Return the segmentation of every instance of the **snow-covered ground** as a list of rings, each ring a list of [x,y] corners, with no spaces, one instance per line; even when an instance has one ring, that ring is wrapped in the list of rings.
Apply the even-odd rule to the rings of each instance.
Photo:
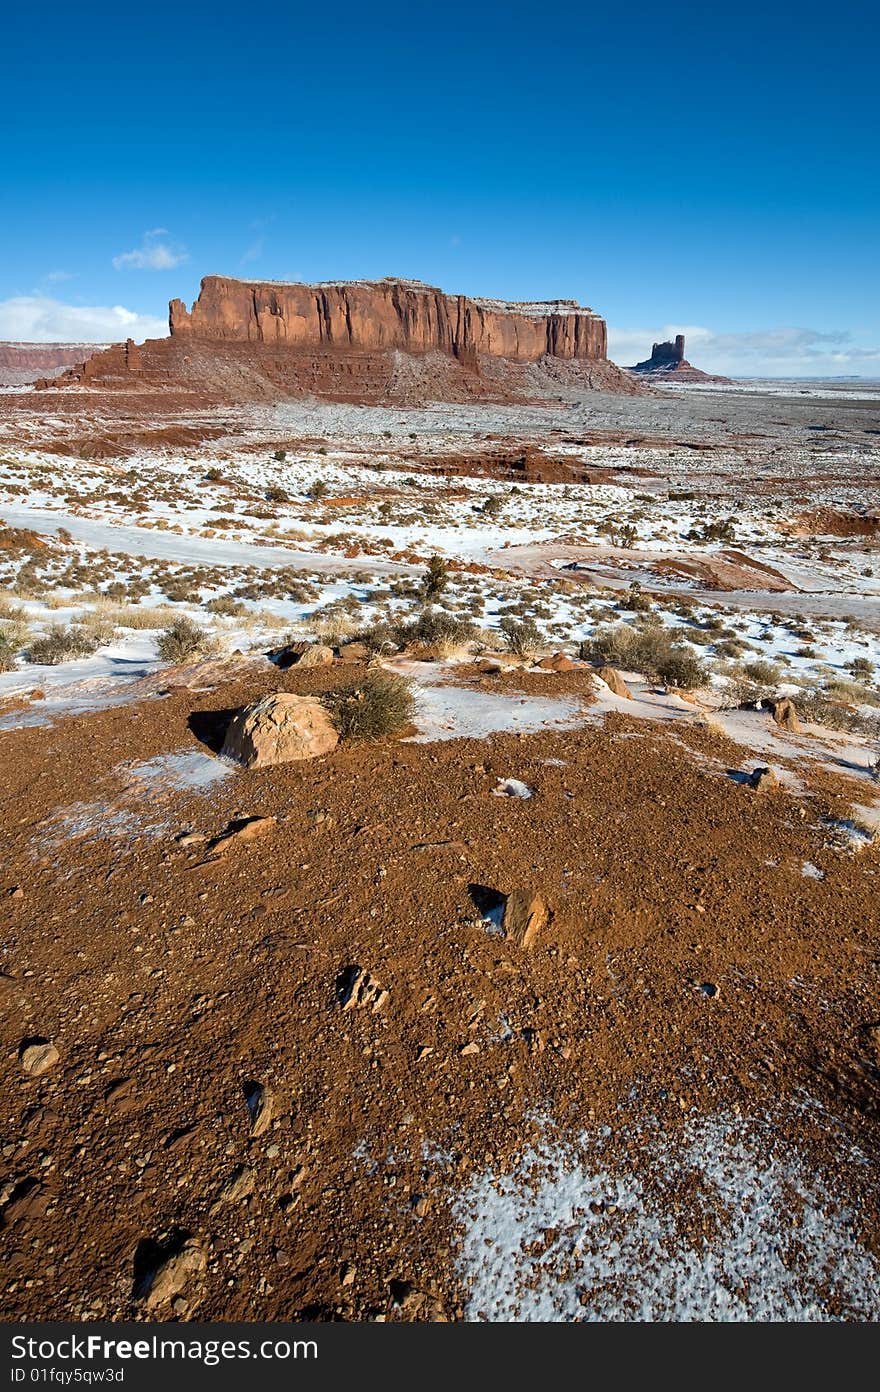
[[[609,629],[638,636],[652,626],[703,664],[701,698],[727,732],[765,758],[781,751],[780,736],[737,706],[739,692],[845,703],[854,729],[787,742],[786,757],[809,757],[865,778],[880,735],[880,557],[876,535],[820,535],[805,520],[819,509],[865,517],[880,508],[878,435],[858,416],[832,413],[853,395],[870,408],[872,392],[846,384],[739,384],[732,388],[677,388],[637,403],[615,400],[528,407],[455,404],[412,409],[297,402],[203,417],[230,430],[198,447],[156,449],[108,459],[58,458],[44,443],[68,429],[64,416],[34,418],[32,441],[8,445],[0,462],[0,522],[43,539],[0,552],[0,700],[17,697],[19,708],[0,712],[0,728],[38,722],[124,698],[126,684],[156,670],[160,631],[181,615],[204,627],[220,652],[267,650],[283,635],[350,637],[378,622],[398,624],[416,617],[424,600],[418,585],[431,555],[449,563],[446,587],[432,602],[491,649],[506,621],[534,623],[546,651],[589,652]],[[420,681],[423,738],[502,728],[538,728],[582,718],[577,702],[551,694],[517,700],[489,691],[468,691],[441,677],[436,664]],[[517,483],[437,470],[446,455],[491,456],[492,438],[537,444],[550,456],[602,474],[598,483]],[[30,644],[53,626],[87,625],[90,614],[106,628],[93,655],[51,666],[28,660]],[[635,675],[627,713],[651,720],[693,719],[693,706]],[[638,414],[649,437],[614,444],[593,437],[625,411]],[[728,404],[757,412],[751,432],[717,425]],[[728,566],[733,588],[706,588]],[[601,697],[589,718],[615,707],[615,698]]]

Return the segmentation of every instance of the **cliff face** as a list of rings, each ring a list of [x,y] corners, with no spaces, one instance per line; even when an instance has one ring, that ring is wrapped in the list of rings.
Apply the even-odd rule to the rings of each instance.
[[[241,341],[311,349],[401,350],[410,353],[444,352],[468,364],[481,356],[500,357],[517,362],[535,362],[546,355],[566,359],[606,360],[606,323],[590,310],[568,300],[544,303],[512,303],[449,295],[421,283],[392,280],[313,285],[248,282],[211,275],[202,281],[200,293],[190,312],[179,299],[170,303],[169,323],[172,337],[190,336],[202,340]]]

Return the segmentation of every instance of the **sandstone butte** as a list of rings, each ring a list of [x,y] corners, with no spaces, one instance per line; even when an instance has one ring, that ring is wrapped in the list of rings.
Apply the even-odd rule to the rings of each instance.
[[[425,396],[443,399],[534,397],[556,382],[634,392],[640,388],[607,358],[607,327],[601,316],[571,300],[511,302],[448,294],[420,282],[394,279],[306,284],[244,281],[222,276],[207,276],[190,311],[179,298],[169,302],[169,338],[116,345],[57,378],[41,381],[39,387],[79,385],[134,390],[165,386],[223,396],[318,395],[365,401]]]
[[[685,334],[678,334],[673,341],[653,343],[651,357],[625,370],[632,373],[650,377],[670,376],[680,381],[705,382],[720,384],[730,384],[730,379],[709,374],[693,366],[685,357]]]
[[[366,349],[400,349],[414,354],[440,350],[466,362],[483,354],[531,363],[543,357],[606,359],[607,352],[606,324],[597,314],[573,301],[538,303],[507,302],[448,295],[422,283],[388,279],[376,282],[344,282],[313,285],[247,282],[212,275],[202,280],[200,293],[190,312],[180,300],[172,300],[168,311],[171,335],[189,334],[202,339],[241,340],[309,347],[339,346]]]

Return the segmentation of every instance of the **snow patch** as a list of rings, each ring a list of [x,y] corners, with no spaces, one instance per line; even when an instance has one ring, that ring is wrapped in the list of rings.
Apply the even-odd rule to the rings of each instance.
[[[857,1240],[855,1216],[794,1147],[774,1138],[769,1128],[736,1117],[718,1116],[694,1120],[678,1135],[633,1133],[618,1158],[611,1155],[607,1135],[584,1134],[574,1146],[549,1141],[526,1152],[511,1173],[477,1175],[452,1207],[461,1235],[455,1262],[467,1289],[466,1318],[481,1321],[689,1321],[876,1320],[880,1315],[880,1264]]]

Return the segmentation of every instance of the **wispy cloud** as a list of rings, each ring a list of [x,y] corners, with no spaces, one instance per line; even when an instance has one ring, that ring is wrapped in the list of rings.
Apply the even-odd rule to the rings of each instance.
[[[673,339],[677,333],[685,333],[687,358],[696,366],[705,370],[735,376],[786,376],[867,375],[880,371],[880,348],[857,343],[852,333],[844,330],[823,331],[793,326],[725,334],[700,325],[667,325],[643,329],[609,328],[609,356],[618,363],[631,365],[650,356],[652,343]]]
[[[75,278],[75,273],[59,269],[51,271],[44,276],[43,280],[48,283],[60,283]]]
[[[245,250],[240,259],[240,264],[244,265],[257,260],[262,257],[265,245],[265,238],[259,237]]]
[[[0,339],[35,343],[58,342],[115,342],[131,337],[139,341],[149,337],[163,337],[169,332],[165,318],[137,313],[122,306],[87,306],[66,304],[48,296],[33,295],[13,297],[0,302]]]
[[[168,236],[167,228],[155,228],[145,232],[140,246],[130,251],[120,254],[113,258],[112,264],[116,270],[134,269],[155,271],[172,269],[189,259],[188,250],[183,246],[162,240]]]

